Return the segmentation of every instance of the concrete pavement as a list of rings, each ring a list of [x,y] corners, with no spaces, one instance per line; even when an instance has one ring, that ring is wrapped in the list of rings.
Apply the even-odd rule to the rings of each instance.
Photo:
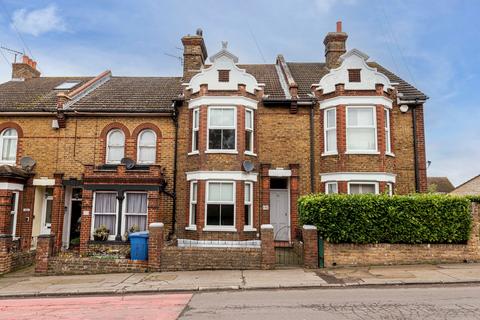
[[[101,294],[116,294],[181,291],[234,290],[259,289],[334,287],[340,287],[374,285],[461,283],[480,282],[480,264],[450,264],[446,265],[418,265],[396,266],[358,267],[307,270],[298,268],[270,270],[243,270],[195,271],[151,273],[135,273],[63,276],[34,276],[31,269],[25,270],[0,277],[0,297],[25,296],[39,296]]]

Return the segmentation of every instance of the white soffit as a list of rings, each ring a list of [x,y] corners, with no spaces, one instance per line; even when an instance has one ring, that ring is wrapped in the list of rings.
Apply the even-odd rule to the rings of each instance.
[[[320,109],[324,109],[341,105],[352,106],[369,106],[382,105],[390,109],[392,108],[393,101],[387,97],[381,96],[339,96],[321,101],[320,102]]]
[[[258,174],[256,173],[249,173],[241,171],[197,171],[193,172],[186,172],[187,181],[200,180],[222,180],[243,181],[251,181],[256,182]]]
[[[24,187],[24,185],[16,183],[3,182],[1,183],[0,184],[0,190],[6,190],[19,191],[23,191]]]
[[[234,106],[241,105],[253,109],[257,109],[258,101],[247,97],[241,96],[203,96],[190,100],[188,104],[189,109],[195,108],[203,105],[212,106],[218,105],[219,106]]]

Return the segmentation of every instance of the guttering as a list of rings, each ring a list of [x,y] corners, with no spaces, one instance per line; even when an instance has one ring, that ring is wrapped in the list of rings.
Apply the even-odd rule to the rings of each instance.
[[[7,112],[0,111],[0,115],[3,116],[8,116],[12,115],[19,116],[47,116],[56,115],[57,112],[55,111],[51,111],[33,112],[29,112],[9,111],[5,111]]]
[[[134,112],[126,112],[120,109],[116,110],[108,109],[113,111],[111,112],[98,112],[93,111],[99,109],[88,109],[85,111],[79,111],[71,109],[64,113],[68,115],[83,116],[126,116],[130,117],[135,116],[172,116],[173,111],[163,111],[159,112],[154,110],[150,111]]]

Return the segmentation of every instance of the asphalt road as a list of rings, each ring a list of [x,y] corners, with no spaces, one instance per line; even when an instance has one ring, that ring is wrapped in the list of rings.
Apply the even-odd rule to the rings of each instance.
[[[265,320],[272,319],[276,320],[287,319],[320,319],[324,320],[335,319],[420,319],[480,319],[480,286],[447,286],[445,287],[405,287],[385,288],[321,289],[297,290],[210,292],[195,294],[181,315],[180,319],[229,319],[260,319]]]

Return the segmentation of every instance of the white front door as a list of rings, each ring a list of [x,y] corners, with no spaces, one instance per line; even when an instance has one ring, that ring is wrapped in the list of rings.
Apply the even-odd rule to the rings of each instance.
[[[43,203],[42,213],[41,234],[50,234],[53,206],[53,189],[48,187],[45,191],[45,197]]]
[[[274,230],[274,240],[279,241],[290,241],[290,233],[289,210],[289,194],[288,189],[270,189],[270,222],[273,226]]]

